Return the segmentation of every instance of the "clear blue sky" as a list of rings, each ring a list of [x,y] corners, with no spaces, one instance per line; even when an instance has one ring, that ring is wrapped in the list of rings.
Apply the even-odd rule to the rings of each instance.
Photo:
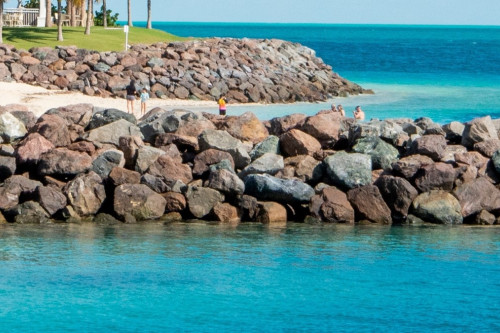
[[[305,23],[404,24],[500,25],[500,0],[348,0],[152,0],[153,14],[153,21],[222,22],[262,22]],[[146,0],[132,0],[134,21],[146,21]],[[127,20],[127,0],[107,0],[109,8],[120,14],[119,20]],[[13,0],[9,0],[5,7],[14,7],[17,2]]]

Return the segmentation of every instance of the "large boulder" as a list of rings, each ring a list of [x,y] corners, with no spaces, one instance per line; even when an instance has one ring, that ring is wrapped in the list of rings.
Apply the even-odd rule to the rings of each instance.
[[[16,155],[18,163],[22,164],[27,163],[31,163],[36,164],[44,153],[51,151],[55,147],[52,142],[51,142],[41,135],[37,133],[30,133],[27,137],[23,139],[17,147],[16,151]]]
[[[239,116],[232,116],[226,117],[220,125],[219,130],[225,130],[234,137],[240,140],[245,141],[249,141],[254,144],[262,141],[269,135],[268,131],[261,121],[251,112],[247,112]]]
[[[466,124],[462,135],[462,139],[461,144],[467,147],[473,147],[474,144],[487,140],[494,139],[499,139],[497,131],[492,120],[490,116],[480,118],[476,118]]]
[[[166,202],[165,210],[167,213],[170,212],[179,212],[184,210],[187,206],[186,198],[183,194],[174,192],[169,192],[162,194],[162,195]]]
[[[329,112],[331,113],[323,113],[312,116],[306,118],[304,123],[301,125],[300,129],[304,132],[312,136],[318,140],[321,144],[323,148],[332,148],[339,139],[339,135],[341,130],[341,120],[342,118],[339,113]]]
[[[416,154],[418,155],[412,155],[401,158],[397,162],[393,163],[392,167],[394,172],[401,175],[408,180],[413,178],[418,171],[419,171],[422,166],[427,165],[435,163],[430,157],[423,155]]]
[[[148,173],[154,176],[160,177],[164,179],[167,184],[175,182],[176,180],[180,180],[185,184],[189,183],[192,179],[192,173],[191,169],[188,164],[183,164],[166,155],[162,155],[149,167]]]
[[[293,129],[285,133],[280,136],[280,149],[286,156],[307,155],[312,155],[317,152],[321,149],[321,145],[319,141],[312,136],[304,132],[297,129]]]
[[[58,147],[64,147],[68,146],[71,142],[71,137],[67,121],[57,115],[53,114],[45,114],[40,117],[35,125],[31,130],[31,133],[37,133],[43,136],[55,146]]]
[[[431,158],[435,161],[438,161],[442,159],[445,153],[445,150],[447,146],[445,137],[441,135],[425,135],[414,140],[411,145],[410,150],[412,154],[419,154],[427,156]]]
[[[137,121],[134,115],[120,110],[114,109],[106,109],[106,110],[94,113],[87,126],[86,130],[91,130],[114,122],[122,119],[127,121],[135,125]]]
[[[125,184],[139,184],[141,181],[141,174],[135,171],[129,170],[122,167],[117,166],[112,169],[108,177],[111,182],[114,186],[117,186]]]
[[[243,181],[234,173],[224,169],[220,169],[211,172],[206,186],[210,188],[215,189],[228,194],[233,195],[243,194],[245,190],[245,186]]]
[[[274,175],[278,172],[284,168],[283,156],[271,153],[266,153],[251,163],[247,166],[240,172],[238,174],[239,178],[243,178],[250,174],[267,174]]]
[[[234,170],[234,162],[232,157],[230,153],[222,151],[215,149],[208,149],[196,155],[194,159],[193,174],[197,176],[201,176],[209,170],[210,165],[216,164],[224,160],[228,160]]]
[[[19,202],[21,196],[31,197],[35,192],[37,187],[42,186],[42,185],[39,181],[31,180],[23,176],[17,175],[13,175],[5,180],[3,186],[0,186],[0,210],[7,210],[12,208],[16,206]]]
[[[65,185],[63,191],[68,199],[69,203],[77,215],[81,217],[90,216],[95,214],[98,212],[106,198],[106,193],[101,177],[91,170],[87,175],[82,173]]]
[[[125,161],[123,152],[115,149],[111,149],[105,151],[98,156],[92,163],[92,170],[104,179],[106,179],[114,167],[122,167],[125,165]]]
[[[87,126],[93,114],[94,106],[91,104],[81,103],[83,104],[77,104],[65,106],[48,110],[45,114],[52,115],[56,115],[61,118],[62,118],[69,124],[79,125],[84,128]]]
[[[371,158],[369,155],[357,153],[348,153],[341,151],[324,159],[323,163],[325,163],[327,175],[329,176],[333,183],[345,189],[349,189],[370,184],[372,180],[372,165]]]
[[[307,203],[314,194],[314,189],[310,186],[297,180],[280,179],[266,174],[262,175],[258,174],[250,174],[245,179],[245,193],[258,199],[266,201],[266,200],[287,203]]]
[[[27,132],[26,128],[23,122],[8,112],[0,113],[0,141],[2,140],[7,143],[14,141],[25,136]]]
[[[464,183],[453,190],[453,193],[458,200],[461,206],[461,212],[464,217],[466,217],[484,210],[491,212],[500,210],[500,191],[483,176],[472,181]]]
[[[412,213],[423,220],[429,222],[443,224],[462,224],[463,220],[460,203],[458,201],[454,196],[447,192],[440,190],[433,190],[435,191],[425,192],[416,197],[412,204]]]
[[[279,223],[287,222],[287,212],[285,207],[280,204],[276,202],[258,202],[258,211],[256,221],[266,224]]]
[[[374,185],[367,185],[352,189],[347,192],[347,198],[354,208],[357,216],[361,219],[370,221],[375,223],[392,224],[391,211],[385,202],[378,188]]]
[[[308,155],[296,155],[298,156],[288,157],[284,160],[284,168],[282,178],[298,178],[304,182],[311,183],[316,183],[320,181],[324,174],[324,169],[323,164],[319,161]]]
[[[254,160],[260,157],[266,153],[280,154],[279,144],[279,140],[278,136],[270,135],[262,141],[256,144],[250,152],[249,154],[252,159],[253,160]]]
[[[198,218],[204,217],[210,213],[217,204],[223,202],[225,198],[223,194],[214,189],[203,187],[197,187],[189,186],[187,191],[185,195],[187,200],[188,208],[192,215]]]
[[[274,135],[279,136],[291,129],[295,128],[300,125],[304,122],[307,116],[304,114],[293,114],[281,117],[274,118],[270,120],[270,134]]]
[[[114,192],[114,201],[113,205],[115,213],[122,219],[127,220],[131,217],[136,220],[140,221],[160,218],[165,213],[166,201],[163,196],[155,192],[145,185],[141,184],[124,184],[117,187]]]
[[[218,203],[213,209],[213,214],[215,217],[216,221],[227,223],[239,223],[240,221],[239,213],[237,208],[228,203]]]
[[[126,163],[127,168],[135,168],[136,161],[139,148],[144,146],[143,140],[138,136],[123,136],[119,138],[119,149],[124,152],[124,156]]]
[[[353,147],[353,151],[359,153],[370,155],[372,160],[372,165],[374,169],[380,169],[389,170],[392,168],[392,164],[398,160],[399,154],[398,150],[378,137],[368,136],[359,139]]]
[[[43,154],[40,158],[38,166],[38,173],[41,175],[50,175],[64,177],[77,175],[85,172],[91,168],[92,164],[92,159],[89,155],[64,148],[57,148]]]
[[[248,165],[250,163],[251,159],[245,147],[241,141],[231,136],[228,132],[224,131],[214,130],[205,130],[198,138],[199,144],[202,151],[209,149],[216,149],[222,151],[228,152],[232,157],[234,161],[236,168],[241,169]]]
[[[120,137],[127,136],[136,136],[142,139],[142,135],[138,127],[126,120],[122,119],[114,122],[94,129],[87,132],[83,135],[83,139],[93,142],[95,144],[112,144],[119,147],[119,141]]]
[[[417,197],[418,191],[412,186],[410,182],[403,178],[388,175],[384,175],[379,177],[374,184],[377,186],[384,200],[392,212],[392,216],[397,219],[405,219],[407,216],[413,200]]]
[[[420,192],[427,192],[431,190],[441,190],[450,191],[453,189],[455,181],[457,177],[457,173],[451,164],[443,163],[439,162],[434,164],[423,165],[416,174],[414,179],[415,185]]]
[[[54,216],[58,212],[66,207],[67,203],[67,199],[65,195],[60,190],[53,187],[43,186],[38,186],[35,192],[36,203],[37,202],[48,212],[50,216]]]
[[[324,187],[320,193],[312,197],[309,206],[309,210],[315,217],[327,222],[350,223],[355,223],[355,212],[352,206],[348,200],[346,194],[334,187]]]
[[[16,163],[16,158],[7,156],[0,156],[0,182],[13,175],[16,171],[17,166]]]
[[[152,164],[154,164],[160,156],[168,154],[166,152],[160,149],[149,146],[138,147],[136,156],[135,169],[136,171],[142,174],[146,172]]]

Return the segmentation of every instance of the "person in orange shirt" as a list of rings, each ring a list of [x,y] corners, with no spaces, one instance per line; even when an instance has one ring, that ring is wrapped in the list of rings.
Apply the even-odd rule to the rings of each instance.
[[[218,101],[219,109],[219,114],[223,116],[227,115],[226,114],[226,105],[227,101],[225,96],[223,94]]]

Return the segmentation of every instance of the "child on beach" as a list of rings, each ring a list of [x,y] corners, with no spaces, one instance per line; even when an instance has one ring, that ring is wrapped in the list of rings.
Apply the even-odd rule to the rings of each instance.
[[[225,96],[223,94],[218,101],[219,109],[219,115],[225,116],[226,114],[226,105],[227,101]]]
[[[146,88],[143,88],[141,92],[140,98],[141,100],[141,115],[144,115],[146,112],[146,104],[148,99],[150,98],[149,93],[148,93]]]

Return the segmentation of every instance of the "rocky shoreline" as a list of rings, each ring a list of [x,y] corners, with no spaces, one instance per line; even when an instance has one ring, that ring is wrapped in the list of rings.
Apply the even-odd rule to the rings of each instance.
[[[224,93],[230,102],[245,103],[284,103],[300,101],[323,101],[336,96],[356,95],[362,93],[372,93],[332,72],[332,68],[315,55],[315,51],[296,43],[273,39],[248,39],[214,38],[187,42],[159,43],[151,45],[135,45],[127,52],[100,52],[72,47],[38,47],[27,50],[17,50],[12,46],[0,44],[0,81],[13,81],[34,84],[50,89],[77,91],[93,96],[114,97],[125,97],[125,87],[134,79],[138,89],[145,87],[150,91],[152,97],[200,100],[216,100]]]
[[[283,222],[378,223],[382,224],[426,222],[444,224],[498,224],[500,220],[500,120],[493,120],[488,116],[465,123],[454,122],[441,126],[427,118],[378,120],[358,123],[330,111],[321,111],[313,116],[294,114],[262,122],[249,112],[239,116],[222,117],[212,114],[178,110],[153,109],[141,120],[118,109],[103,110],[89,104],[79,104],[49,110],[38,119],[29,111],[17,105],[0,106],[0,221],[37,224],[52,221],[132,222],[155,220],[165,221],[197,219],[224,222]]]

